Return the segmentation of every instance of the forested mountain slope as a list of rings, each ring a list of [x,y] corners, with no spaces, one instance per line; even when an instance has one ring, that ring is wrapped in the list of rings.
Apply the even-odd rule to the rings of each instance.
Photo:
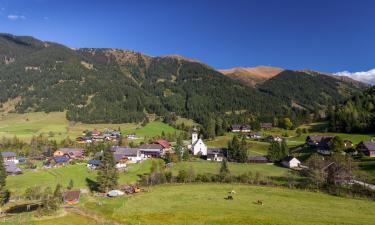
[[[268,112],[269,114],[282,113],[284,104],[280,99],[269,96],[229,78],[201,63],[177,57],[151,57],[137,52],[115,49],[71,49],[58,44],[39,41],[30,37],[20,37],[4,34],[0,38],[1,47],[0,84],[0,102],[4,103],[16,99],[17,103],[15,108],[15,112],[40,111],[62,111],[67,110],[67,115],[70,120],[89,122],[124,122],[143,121],[147,113],[155,113],[161,115],[171,112],[201,121],[210,114],[223,114],[228,111],[237,110],[251,111],[255,114]]]
[[[202,123],[213,117],[233,115],[229,112],[243,112],[255,116],[282,116],[291,113],[291,107],[294,101],[304,105],[322,105],[339,100],[351,93],[359,90],[356,86],[344,85],[337,80],[328,79],[315,79],[310,76],[297,85],[288,71],[268,80],[257,89],[244,84],[240,81],[227,77],[214,69],[200,62],[175,56],[153,57],[132,51],[117,49],[97,49],[93,48],[73,49],[54,43],[40,41],[31,37],[22,37],[5,34],[0,34],[0,104],[7,105],[11,100],[15,105],[14,111],[18,112],[39,111],[67,111],[67,116],[69,120],[91,123],[106,122],[140,122],[145,120],[147,114],[154,113],[160,115],[166,115],[172,113],[194,119],[198,122]],[[312,89],[319,88],[319,95]]]
[[[258,87],[260,91],[276,96],[286,101],[292,102],[294,104],[309,110],[324,109],[328,105],[336,104],[343,101],[348,98],[354,93],[357,93],[361,88],[350,83],[336,78],[335,77],[315,72],[286,70],[259,85]]]
[[[329,115],[329,126],[332,131],[345,132],[375,132],[375,87],[372,87],[367,90],[354,96],[343,104],[338,105],[334,108],[330,108],[328,115]]]

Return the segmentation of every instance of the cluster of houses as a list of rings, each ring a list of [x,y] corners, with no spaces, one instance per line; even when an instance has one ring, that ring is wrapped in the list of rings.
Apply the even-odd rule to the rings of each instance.
[[[76,138],[76,142],[82,144],[92,143],[94,142],[113,141],[118,141],[121,137],[121,132],[113,129],[107,128],[103,130],[103,132],[96,129],[95,129],[91,131],[87,130],[82,133],[82,135]],[[130,133],[126,135],[127,140],[128,139],[133,139],[137,138],[135,133]]]

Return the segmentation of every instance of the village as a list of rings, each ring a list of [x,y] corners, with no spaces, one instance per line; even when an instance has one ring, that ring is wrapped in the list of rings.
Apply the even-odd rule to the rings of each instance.
[[[58,148],[49,155],[41,155],[37,157],[29,158],[23,156],[19,156],[14,152],[8,150],[1,153],[8,176],[22,176],[24,168],[28,171],[38,169],[49,170],[55,168],[61,168],[68,167],[75,164],[84,164],[88,171],[94,171],[101,167],[104,148],[98,151],[94,154],[87,154],[87,148],[92,145],[105,144],[109,147],[115,163],[115,168],[121,173],[126,173],[135,165],[144,163],[144,161],[159,159],[166,162],[166,166],[173,167],[177,160],[170,160],[177,154],[189,154],[190,161],[194,161],[201,160],[214,163],[217,162],[234,162],[235,160],[230,158],[230,150],[227,146],[219,147],[208,147],[205,141],[211,142],[208,140],[204,140],[200,137],[198,128],[191,127],[190,132],[191,140],[182,140],[182,143],[170,142],[164,139],[156,138],[147,143],[140,142],[134,146],[122,146],[118,145],[121,138],[131,141],[136,140],[136,133],[128,133],[122,136],[121,132],[114,129],[107,128],[102,131],[95,129],[90,131],[86,130],[82,132],[82,136],[77,137],[75,140],[76,144],[83,147],[66,147]],[[262,155],[256,155],[246,154],[246,159],[242,163],[258,165],[263,164],[271,164],[277,167],[283,167],[297,171],[310,170],[309,165],[304,163],[301,156],[298,152],[302,149],[309,149],[322,157],[326,157],[333,154],[331,146],[336,136],[309,135],[305,138],[305,143],[296,147],[289,148],[287,153],[276,159],[269,156],[270,153]],[[288,138],[278,135],[273,134],[264,136],[261,132],[252,131],[250,125],[241,125],[233,124],[228,132],[231,136],[241,138],[244,140],[256,143],[284,143]],[[364,140],[355,145],[349,140],[342,140],[344,149],[343,154],[348,154],[353,157],[360,155],[366,156],[370,158],[375,156],[375,142],[372,140]],[[109,190],[105,195],[111,197],[117,197],[126,194],[134,194],[144,190],[138,182],[122,183],[118,188]],[[80,195],[89,192],[86,188],[66,190],[63,194],[65,204],[70,205],[74,205],[79,203]],[[373,185],[349,178],[344,181],[339,181],[349,183],[360,182],[369,188],[374,189]],[[272,123],[266,123],[261,125],[262,131],[272,129]],[[326,162],[323,170],[328,171],[334,164],[334,162]],[[31,166],[25,166],[29,160],[42,162]]]

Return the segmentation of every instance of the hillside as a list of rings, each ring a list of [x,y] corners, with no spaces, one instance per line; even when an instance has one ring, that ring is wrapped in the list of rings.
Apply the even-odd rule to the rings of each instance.
[[[328,75],[315,72],[286,70],[266,81],[258,86],[260,91],[276,96],[290,102],[295,106],[313,111],[315,109],[324,109],[328,105],[336,104],[339,102],[343,101],[359,90],[360,88],[347,82]]]
[[[225,75],[237,80],[239,80],[248,85],[253,87],[257,84],[261,83],[269,79],[283,71],[283,68],[264,66],[259,66],[257,67],[246,67],[248,68],[241,67],[237,67],[229,69],[220,70],[218,71],[222,73]]]
[[[332,131],[347,132],[373,132],[375,127],[375,87],[372,87],[367,90],[354,96],[343,104],[339,104],[333,109],[329,111],[329,127]]]
[[[56,43],[41,41],[31,37],[0,34],[0,101],[3,112],[66,111],[69,120],[91,123],[115,123],[138,122],[144,121],[148,114],[166,115],[172,113],[203,123],[208,121],[213,115],[220,116],[229,116],[228,112],[242,111],[255,116],[261,115],[270,117],[290,114],[290,108],[294,103],[290,100],[295,100],[299,103],[305,105],[324,105],[331,102],[330,98],[316,98],[308,80],[298,83],[290,82],[290,77],[283,75],[279,75],[265,81],[258,89],[245,84],[240,80],[233,79],[198,61],[174,55],[155,57],[132,51],[111,48],[103,49],[92,48],[72,49]],[[339,100],[361,89],[353,85],[330,78],[325,79],[313,79],[313,87],[319,87],[321,93],[325,93]],[[254,75],[263,79],[273,76],[282,69],[276,68],[260,67],[255,69],[249,69]],[[299,90],[293,98],[289,98],[291,93],[287,85],[293,85],[292,89]]]

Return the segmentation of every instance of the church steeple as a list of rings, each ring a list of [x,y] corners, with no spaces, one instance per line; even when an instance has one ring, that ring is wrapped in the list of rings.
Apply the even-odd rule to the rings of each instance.
[[[192,144],[194,144],[198,139],[198,132],[196,128],[194,128],[192,134]]]

